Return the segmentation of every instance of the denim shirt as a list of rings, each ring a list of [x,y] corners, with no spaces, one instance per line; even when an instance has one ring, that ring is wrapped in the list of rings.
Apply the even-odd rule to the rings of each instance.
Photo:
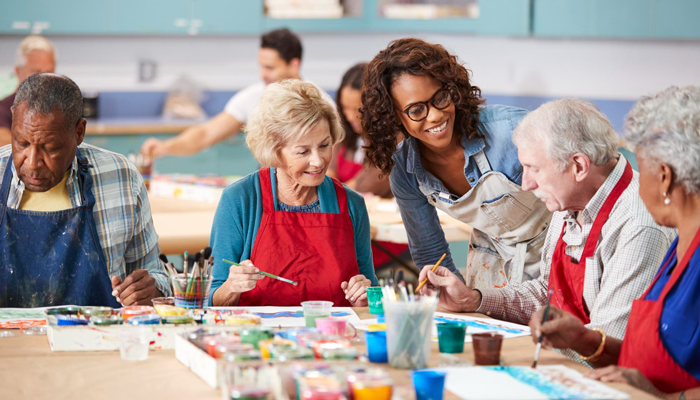
[[[419,183],[434,190],[438,200],[450,203],[460,198],[451,193],[440,180],[422,167],[417,138],[409,137],[399,144],[393,158],[395,165],[390,175],[391,189],[396,198],[407,233],[411,255],[418,268],[435,263],[443,253],[448,253],[442,264],[462,279],[464,279],[455,266],[435,208],[419,188]],[[469,140],[464,136],[462,143],[465,159],[464,176],[472,187],[478,183],[482,175],[474,159],[473,155],[483,150],[493,171],[502,173],[515,184],[521,185],[522,173],[523,169],[518,159],[517,149],[512,142],[512,132],[523,117],[527,114],[526,110],[502,105],[484,106],[480,111],[478,130],[483,137]]]

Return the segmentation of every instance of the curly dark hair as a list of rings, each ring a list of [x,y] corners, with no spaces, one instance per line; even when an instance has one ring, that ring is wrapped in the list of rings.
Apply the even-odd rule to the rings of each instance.
[[[391,93],[392,86],[404,73],[416,76],[429,76],[437,80],[450,92],[455,108],[455,132],[466,136],[469,140],[481,136],[477,130],[480,106],[484,101],[481,97],[481,90],[476,86],[472,86],[469,79],[471,72],[460,63],[455,55],[450,54],[444,47],[438,44],[432,44],[416,38],[405,38],[391,42],[385,50],[380,51],[368,65],[362,85],[362,103],[361,116],[363,131],[366,143],[366,156],[370,163],[381,170],[383,175],[389,174],[394,166],[392,157],[397,145],[397,136],[408,137],[408,133],[397,116]]]
[[[336,93],[336,103],[342,125],[345,131],[345,137],[342,144],[346,149],[354,151],[357,150],[357,141],[359,134],[355,131],[347,120],[343,111],[341,101],[341,90],[346,87],[350,87],[354,89],[361,90],[362,81],[368,64],[366,63],[358,63],[350,68],[344,75],[341,81],[341,83]]]

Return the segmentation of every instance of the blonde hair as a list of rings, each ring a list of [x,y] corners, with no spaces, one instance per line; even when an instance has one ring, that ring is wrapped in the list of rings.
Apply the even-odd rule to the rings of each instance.
[[[260,102],[251,113],[245,129],[247,145],[258,162],[264,167],[280,167],[280,151],[286,144],[297,141],[316,126],[321,120],[326,120],[329,126],[332,145],[341,141],[344,137],[344,132],[334,105],[324,98],[318,88],[313,84],[296,80],[286,80],[271,84],[264,91]]]
[[[56,59],[56,50],[51,41],[41,36],[32,35],[25,38],[18,46],[16,52],[16,59],[15,66],[22,67],[26,64],[27,59],[27,55],[33,51],[43,51],[52,53]]]

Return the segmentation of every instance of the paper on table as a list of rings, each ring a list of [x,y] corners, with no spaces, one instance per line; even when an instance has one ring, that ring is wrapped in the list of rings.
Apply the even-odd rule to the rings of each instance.
[[[40,326],[46,324],[45,314],[44,311],[47,308],[0,308],[0,329],[8,329],[25,328],[33,326]]]
[[[232,310],[241,309],[245,310],[250,313],[261,317],[261,323],[263,326],[278,327],[305,327],[305,322],[302,307],[282,307],[264,306],[262,307],[214,307],[214,309],[224,310],[228,309]],[[346,319],[354,325],[361,321],[353,309],[349,307],[333,307],[331,311],[333,317]]]
[[[434,316],[434,324],[432,328],[433,341],[437,341],[437,323],[450,322],[460,322],[467,325],[467,334],[464,341],[469,344],[472,340],[470,334],[490,331],[494,331],[500,333],[506,338],[512,338],[530,335],[530,330],[528,326],[520,325],[493,319],[458,315],[439,312],[436,312]],[[369,325],[378,323],[376,319],[370,320],[363,320],[355,327],[361,330],[367,330]]]
[[[479,400],[508,400],[513,399],[526,400],[569,399],[626,399],[630,397],[626,394],[608,387],[601,383],[584,377],[577,371],[561,365],[552,365],[548,366],[539,366],[536,370],[529,367],[520,366],[496,367],[453,367],[436,369],[448,373],[444,388],[462,399]]]

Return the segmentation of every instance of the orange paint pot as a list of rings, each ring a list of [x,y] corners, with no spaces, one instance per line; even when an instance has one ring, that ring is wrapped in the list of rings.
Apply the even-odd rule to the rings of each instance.
[[[155,309],[151,306],[129,306],[121,308],[121,315],[125,322],[130,318],[136,316],[151,314],[155,314]]]

